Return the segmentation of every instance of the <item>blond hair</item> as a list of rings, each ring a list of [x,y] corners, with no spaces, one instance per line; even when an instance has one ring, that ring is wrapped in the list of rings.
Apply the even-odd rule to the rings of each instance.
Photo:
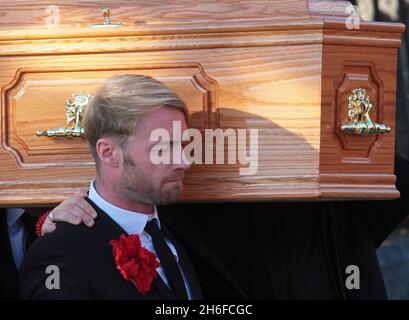
[[[99,173],[99,158],[96,149],[96,144],[99,139],[103,137],[109,137],[114,139],[123,149],[129,136],[135,133],[139,122],[145,114],[149,112],[164,106],[174,107],[185,113],[186,120],[188,116],[187,106],[173,91],[162,83],[148,76],[142,75],[125,74],[127,75],[114,76],[106,80],[89,102],[84,115],[83,124],[87,141],[91,152],[95,160],[97,169],[97,173]]]

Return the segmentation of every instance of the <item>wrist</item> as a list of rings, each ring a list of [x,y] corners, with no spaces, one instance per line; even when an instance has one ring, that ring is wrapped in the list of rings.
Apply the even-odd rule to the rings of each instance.
[[[51,210],[47,210],[43,215],[39,216],[41,217],[37,220],[35,228],[37,238],[42,236],[41,230],[43,225],[49,214]]]

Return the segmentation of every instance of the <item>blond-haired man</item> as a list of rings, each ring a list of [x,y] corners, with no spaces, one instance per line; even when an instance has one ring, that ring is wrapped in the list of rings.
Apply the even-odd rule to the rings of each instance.
[[[166,129],[172,135],[173,121],[180,122],[182,130],[186,129],[187,108],[184,102],[164,84],[148,76],[136,75],[123,75],[109,78],[91,100],[84,117],[84,126],[90,150],[95,160],[97,172],[96,179],[91,182],[87,200],[98,214],[93,228],[60,223],[54,232],[39,239],[30,249],[24,260],[21,270],[21,290],[23,298],[38,299],[200,299],[202,294],[194,269],[188,256],[159,218],[157,206],[176,202],[182,190],[184,174],[190,166],[187,162],[154,164],[151,158],[151,149],[161,141],[151,142],[150,135],[156,128]],[[179,141],[170,141],[170,145],[174,145]]]

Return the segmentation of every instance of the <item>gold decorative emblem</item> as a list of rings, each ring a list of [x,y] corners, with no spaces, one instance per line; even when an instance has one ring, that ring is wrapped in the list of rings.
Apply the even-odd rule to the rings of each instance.
[[[79,94],[73,94],[73,102],[66,100],[65,104],[66,108],[66,121],[68,126],[64,128],[51,129],[43,130],[45,131],[40,130],[36,132],[37,136],[58,137],[84,137],[84,130],[82,126],[82,120],[83,114],[91,96],[90,94],[77,93]]]
[[[341,128],[342,132],[353,135],[370,135],[385,134],[391,132],[391,127],[383,124],[374,123],[370,118],[370,113],[372,110],[372,104],[370,103],[369,96],[366,95],[366,90],[361,88],[357,88],[352,91],[352,95],[349,96],[348,101],[348,119],[350,122],[343,124]]]

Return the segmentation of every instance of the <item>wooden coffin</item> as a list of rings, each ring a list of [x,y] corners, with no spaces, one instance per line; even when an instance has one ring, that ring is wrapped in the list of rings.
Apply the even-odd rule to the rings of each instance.
[[[385,199],[398,197],[393,169],[394,163],[395,113],[397,51],[404,26],[400,24],[361,22],[346,1],[281,0],[251,1],[227,0],[221,1],[171,0],[133,1],[103,1],[110,10],[110,17],[99,1],[54,0],[51,7],[48,1],[16,0],[0,7],[0,87],[1,91],[0,206],[53,204],[61,201],[81,187],[86,188],[95,174],[94,163],[83,138],[74,136],[80,126],[72,112],[83,102],[73,101],[93,94],[105,79],[113,75],[130,73],[151,75],[170,86],[187,102],[191,116],[190,126],[203,132],[207,129],[245,129],[250,142],[250,129],[257,129],[257,171],[250,175],[242,175],[239,170],[250,165],[243,163],[229,164],[226,156],[223,164],[195,164],[186,177],[182,201],[362,199]]]

